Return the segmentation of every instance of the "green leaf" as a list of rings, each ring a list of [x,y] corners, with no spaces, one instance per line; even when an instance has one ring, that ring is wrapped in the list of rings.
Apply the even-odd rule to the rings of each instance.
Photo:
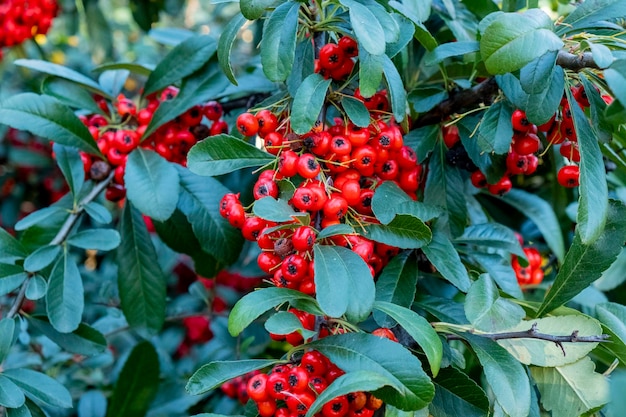
[[[300,321],[293,313],[285,311],[280,311],[273,315],[265,321],[264,327],[269,333],[281,335],[286,335],[296,331],[301,334],[304,340],[314,337],[317,333],[313,331],[305,329]]]
[[[453,367],[448,367],[442,369],[434,380],[435,388],[435,396],[430,406],[430,413],[435,417],[440,417],[453,415],[457,415],[465,417],[483,417],[488,414],[489,406],[489,401],[483,389],[478,385],[464,373]]]
[[[216,176],[249,167],[256,167],[265,165],[273,161],[275,157],[268,153],[263,151],[244,141],[228,135],[220,134],[198,143],[191,148],[188,154],[187,166],[195,174],[207,176]]]
[[[575,31],[581,28],[590,27],[603,20],[612,20],[621,17],[626,16],[626,5],[620,0],[588,0],[578,5],[563,21],[563,24],[558,26],[557,31],[558,35],[571,31]]]
[[[383,60],[382,56],[369,54],[364,48],[359,48],[359,86],[360,92],[363,97],[371,97],[376,93],[382,81],[383,69]]]
[[[360,48],[364,49],[372,55],[383,55],[385,52],[385,31],[376,17],[366,6],[354,0],[340,0],[340,4],[349,9],[349,13],[350,21]]]
[[[0,375],[0,405],[9,408],[16,408],[20,407],[24,404],[25,400],[24,394],[20,388],[8,378],[1,374]]]
[[[34,134],[64,145],[77,148],[88,153],[100,156],[102,155],[88,129],[69,108],[50,96],[37,95],[31,92],[14,95],[0,103],[0,122],[19,130],[26,130]]]
[[[222,71],[231,82],[236,85],[237,84],[230,61],[230,56],[233,45],[239,31],[247,20],[240,12],[230,19],[230,20],[221,33],[218,43],[217,55],[219,64]],[[241,3],[242,5],[245,1]]]
[[[626,207],[621,203],[611,200],[609,206],[609,212],[605,229],[598,239],[588,245],[584,244],[578,232],[575,235],[573,242],[553,283],[537,313],[537,318],[566,303],[596,280],[615,260],[620,252],[626,236]]]
[[[181,167],[176,166],[180,178],[181,192],[178,204],[178,209],[185,214],[203,250],[214,257],[220,262],[227,264],[235,262],[240,253],[243,242],[243,238],[237,229],[233,228],[219,213],[219,203],[221,198],[230,191],[218,181],[212,178],[207,178],[196,175]]]
[[[451,42],[442,44],[438,46],[433,50],[426,53],[424,57],[424,64],[429,66],[438,64],[444,61],[445,59],[458,56],[462,56],[471,53],[478,52],[480,44],[476,41],[461,41],[457,42]]]
[[[510,417],[525,417],[529,415],[530,401],[530,386],[527,374],[521,364],[515,359],[503,348],[493,341],[479,336],[464,333],[459,335],[469,342],[482,366],[487,381],[500,405]]]
[[[483,224],[471,225],[466,228],[462,236],[454,240],[456,244],[471,245],[501,249],[525,258],[525,255],[517,238],[512,230],[505,226],[497,223],[485,223]]]
[[[228,330],[233,337],[237,336],[249,325],[268,310],[284,303],[300,300],[314,302],[311,297],[301,292],[284,288],[271,287],[257,290],[250,293],[241,298],[235,305],[231,311],[228,322]]]
[[[602,347],[612,352],[613,356],[617,357],[621,360],[622,364],[626,363],[626,354],[622,355],[616,352],[625,350],[626,343],[626,307],[617,303],[609,302],[596,305],[595,310],[595,316],[603,325],[606,333],[610,336],[610,342],[601,344]]]
[[[247,359],[249,360],[229,361],[215,361],[204,365],[191,376],[185,388],[190,395],[199,395],[220,387],[225,382],[237,377],[253,371],[271,366],[279,362],[279,360],[273,359]]]
[[[24,270],[22,266],[17,265],[5,264],[0,264],[0,295],[4,295],[9,293],[13,291],[17,288],[27,279],[28,275]]]
[[[102,391],[92,389],[85,392],[81,395],[77,405],[77,413],[79,417],[105,417],[107,408],[107,400]]]
[[[112,217],[110,213],[107,208],[100,204],[93,201],[84,206],[85,212],[95,221],[102,224],[107,224],[112,221]]]
[[[345,247],[315,244],[314,249],[314,275],[317,301],[326,315],[333,317],[341,317],[344,313],[351,322],[359,322],[365,320],[371,312],[375,297],[375,288],[372,276],[366,263],[360,256]]]
[[[401,3],[394,1],[390,1],[389,5],[403,14],[415,22],[425,22],[428,18],[430,14],[431,10],[432,0],[425,0],[427,1],[413,2],[409,2]]]
[[[155,349],[151,343],[147,341],[142,341],[134,347],[126,361],[118,378],[109,405],[107,412],[107,417],[128,416],[144,416],[148,410],[151,402],[156,395],[159,385],[159,377],[160,373],[159,358]]]
[[[82,280],[76,263],[67,250],[64,250],[63,255],[55,264],[50,274],[47,293],[46,294],[46,310],[52,325],[56,330],[62,333],[70,333],[77,329],[80,324],[84,307],[84,292]]]
[[[383,55],[382,58],[383,68],[383,72],[387,86],[387,90],[389,94],[390,102],[394,117],[397,122],[403,122],[406,113],[407,101],[407,94],[401,77],[395,65],[387,55]]]
[[[395,217],[398,213],[396,209],[396,204],[401,204],[413,201],[410,196],[403,191],[394,181],[385,181],[376,188],[371,205],[373,213],[380,222],[384,224],[389,224]],[[389,201],[394,201],[394,205],[389,204]]]
[[[157,255],[141,213],[135,209],[127,202],[121,215],[120,230],[122,241],[117,251],[117,257],[119,269],[118,282],[122,310],[130,326],[138,330],[145,335],[152,335],[159,331],[164,321],[166,298],[166,277],[156,261]]]
[[[606,221],[607,213],[609,209],[608,190],[603,158],[597,139],[585,114],[572,96],[571,92],[568,88],[566,91],[578,139],[578,143],[581,156],[580,167],[580,194],[577,218],[577,232],[580,236],[582,243],[589,244],[598,238],[603,231]]]
[[[502,339],[497,342],[519,361],[524,364],[548,367],[560,366],[575,362],[584,357],[596,347],[599,343],[563,343],[560,347],[552,342],[538,339],[524,338],[522,339]],[[541,333],[559,336],[567,336],[576,332],[579,337],[592,336],[598,336],[602,334],[602,328],[597,321],[589,317],[581,315],[565,315],[525,321],[505,330],[509,332],[520,332],[527,331],[536,324],[536,331]]]
[[[357,370],[342,375],[332,382],[325,390],[320,393],[314,402],[309,408],[305,417],[311,417],[320,411],[324,404],[339,396],[359,391],[364,391],[371,392],[386,386],[393,388],[399,391],[401,387],[397,386],[394,381],[385,375],[370,371],[364,370]]]
[[[19,387],[25,394],[33,399],[38,400],[53,407],[72,408],[72,399],[70,393],[64,386],[54,379],[43,373],[24,368],[6,369],[2,375],[8,378]]]
[[[400,14],[394,13],[392,11],[391,16],[398,27],[398,40],[391,42],[387,42],[385,54],[390,58],[394,58],[398,54],[406,48],[413,38],[415,33],[415,26],[412,21]]]
[[[115,249],[119,246],[121,239],[118,231],[111,229],[89,229],[77,233],[71,236],[67,240],[68,244],[84,249],[93,249],[101,251],[107,251]]]
[[[251,20],[255,20],[261,17],[267,9],[274,7],[280,1],[276,0],[244,0],[240,2],[241,13],[248,19]]]
[[[523,67],[520,71],[520,83],[524,91],[529,94],[538,94],[545,90],[549,87],[550,78],[556,65],[557,51],[550,51],[538,57]]]
[[[343,97],[341,101],[342,106],[348,117],[355,125],[361,127],[365,127],[369,126],[370,120],[370,116],[369,112],[361,100],[358,100],[351,97]]]
[[[85,177],[85,173],[82,160],[76,149],[66,147],[58,144],[54,144],[53,149],[57,163],[67,182],[71,192],[74,197],[74,201],[77,201],[78,195],[83,186]]]
[[[482,331],[491,332],[499,331],[513,327],[521,322],[525,316],[525,312],[523,308],[509,300],[500,297],[498,290],[493,280],[486,274],[482,274],[472,285],[467,293],[466,299],[464,304],[466,317],[475,328]]]
[[[549,203],[537,195],[527,192],[523,190],[514,188],[508,193],[501,197],[501,200],[512,206],[531,220],[537,226],[548,246],[561,263],[565,255],[565,248],[561,228],[553,208]]]
[[[409,93],[408,100],[415,112],[421,113],[426,112],[432,109],[443,101],[448,98],[448,91],[438,86],[423,86],[414,89]],[[409,131],[409,134],[415,134],[416,130]],[[419,156],[423,154],[418,152]]]
[[[172,27],[160,27],[149,29],[148,33],[149,37],[153,39],[157,42],[163,45],[175,46],[190,38],[194,36],[194,32],[188,29]]]
[[[314,125],[323,106],[327,91],[331,83],[330,79],[326,80],[319,73],[313,73],[303,80],[297,91],[292,104],[291,123],[294,132],[298,134],[303,134],[309,131]]]
[[[439,371],[443,354],[443,347],[440,339],[437,333],[426,319],[410,309],[388,302],[376,301],[374,305],[374,309],[381,311],[393,318],[417,343],[424,351],[428,359],[433,376],[437,376]]]
[[[40,247],[28,256],[25,260],[24,265],[24,269],[29,272],[35,272],[43,269],[53,263],[61,251],[61,246],[57,245],[46,245]]]
[[[13,263],[18,260],[24,259],[27,255],[26,251],[19,241],[16,239],[4,229],[0,228],[0,263]]]
[[[545,409],[552,412],[552,417],[560,417],[579,416],[590,410],[600,407],[609,401],[609,385],[607,379],[602,375],[595,372],[595,365],[588,356],[577,362],[560,367],[530,367],[531,374],[541,395],[541,401]]]
[[[276,82],[285,81],[291,72],[294,62],[298,23],[298,14],[301,3],[293,1],[288,1],[283,3],[274,10],[265,22],[260,46],[261,50],[261,62],[264,73],[269,80]]]
[[[467,270],[461,261],[458,253],[447,235],[438,227],[435,226],[432,239],[428,244],[422,247],[422,250],[428,259],[435,267],[440,274],[447,280],[462,291],[467,292],[470,287],[470,279]]]
[[[143,95],[145,96],[169,86],[190,75],[203,66],[210,59],[217,49],[217,43],[213,38],[207,35],[198,35],[189,38],[180,43],[165,56],[151,73],[145,84]]]
[[[57,78],[49,77],[44,80],[41,88],[43,93],[49,96],[52,96],[65,105],[78,109],[86,110],[94,114],[102,114],[103,112],[101,108],[97,105],[92,96],[88,91],[72,82]]]
[[[477,251],[472,253],[471,254],[471,258],[486,272],[487,272],[500,288],[506,293],[514,297],[519,299],[523,298],[522,292],[511,264],[511,257],[508,255],[503,256],[495,253],[486,253]]]
[[[146,63],[143,64],[127,62],[119,62],[117,63],[113,63],[103,64],[96,67],[91,70],[94,72],[100,72],[121,70],[125,70],[129,71],[134,74],[146,77],[148,77],[153,70],[154,70],[154,66]]]
[[[27,68],[67,80],[79,85],[87,88],[93,92],[110,99],[112,98],[108,93],[102,89],[100,85],[93,80],[78,72],[64,66],[41,60],[31,59],[19,59],[14,61],[15,65]]]
[[[137,148],[128,155],[124,177],[128,198],[138,210],[152,218],[162,221],[170,217],[177,205],[180,185],[179,177],[173,165],[155,152],[141,148]]]
[[[513,133],[513,129],[511,121],[511,117],[513,110],[511,106],[505,101],[499,101],[491,106],[485,113],[479,127],[477,139],[478,145],[482,151],[488,154],[493,153],[500,155],[506,154],[509,150]]]
[[[488,71],[493,74],[502,74],[515,71],[549,51],[559,50],[563,46],[563,42],[553,31],[553,25],[549,17],[539,9],[532,9],[522,13],[502,13],[492,20],[485,29],[480,40],[480,52]]]
[[[116,70],[109,70],[101,72],[98,78],[98,82],[104,87],[108,90],[112,92],[112,94],[116,96],[120,94],[126,83],[130,74],[130,71],[126,69],[118,69]]]
[[[384,387],[373,392],[376,397],[393,406],[402,410],[418,410],[428,405],[434,396],[434,387],[430,379],[423,370],[419,360],[400,344],[389,340],[364,333],[352,333],[326,337],[311,343],[307,346],[320,351],[339,367],[347,373],[358,371],[371,371],[391,380],[398,389],[390,387]]]
[[[25,294],[27,299],[32,300],[38,300],[44,297],[47,291],[48,285],[46,280],[42,276],[38,275],[34,275],[29,281]]]
[[[295,58],[292,69],[286,81],[287,91],[285,92],[279,91],[275,101],[272,97],[267,99],[268,101],[275,102],[280,99],[278,95],[283,94],[284,97],[288,93],[292,97],[296,95],[297,90],[304,79],[314,72],[314,52],[313,43],[309,40],[305,38],[297,43],[295,51]]]
[[[60,333],[53,328],[48,318],[43,315],[34,315],[28,317],[29,325],[34,329],[42,333],[62,348],[70,352],[88,356],[95,355],[104,351],[107,347],[107,342],[103,335],[93,328],[81,322],[76,329],[70,333]]]
[[[412,304],[414,299],[419,272],[418,266],[414,259],[410,257],[410,251],[405,251],[391,258],[390,262],[386,265],[376,281],[376,302],[388,302],[403,307],[409,308]],[[391,327],[396,323],[393,319],[379,311],[374,311],[374,320],[382,327]]]
[[[370,225],[365,228],[365,236],[372,240],[405,249],[416,249],[428,244],[431,240],[432,234],[428,226],[421,220],[411,215],[399,214],[387,225],[377,224]]]
[[[288,222],[293,220],[294,216],[302,215],[302,213],[295,212],[291,206],[285,200],[279,199],[277,200],[270,196],[256,200],[253,207],[253,214],[265,220],[276,222]]]
[[[341,223],[339,224],[331,225],[321,230],[318,235],[317,240],[327,238],[332,236],[341,235],[351,234],[355,233],[354,229],[349,225]]]
[[[14,341],[14,337],[16,328],[16,324],[14,320],[10,318],[5,318],[0,321],[0,363],[2,363],[8,354]]]

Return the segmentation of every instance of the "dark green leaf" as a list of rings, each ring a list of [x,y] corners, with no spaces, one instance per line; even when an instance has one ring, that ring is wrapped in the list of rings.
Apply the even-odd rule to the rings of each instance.
[[[4,295],[11,292],[17,288],[27,279],[28,275],[24,270],[22,266],[9,264],[0,264],[0,295]]]
[[[456,244],[472,245],[502,249],[522,257],[526,257],[514,232],[506,226],[496,223],[486,223],[468,226],[461,237],[454,240]]]
[[[387,86],[387,90],[389,94],[390,102],[394,117],[397,122],[401,122],[405,119],[407,96],[402,79],[396,67],[389,57],[384,54],[382,58],[383,68],[383,72]]]
[[[603,20],[614,19],[626,16],[626,5],[620,0],[588,0],[576,6],[578,7],[563,20],[563,24],[558,26],[557,33],[560,35],[566,32],[588,27]]]
[[[152,400],[156,396],[159,384],[159,358],[155,349],[151,343],[147,341],[143,341],[135,346],[127,359],[117,380],[115,387],[107,412],[107,417],[130,416],[144,416],[149,408]]]
[[[85,212],[95,221],[99,223],[106,224],[110,223],[112,221],[112,217],[109,211],[102,205],[93,201],[84,206]]]
[[[306,417],[311,417],[321,410],[324,404],[337,397],[359,391],[364,391],[371,392],[386,386],[390,387],[398,391],[402,389],[396,382],[387,376],[376,372],[365,370],[357,370],[345,374],[339,377],[335,380],[319,395],[306,413]]]
[[[345,314],[353,322],[363,321],[371,312],[375,297],[375,288],[373,278],[365,261],[354,252],[346,248],[338,246],[321,245],[317,244],[314,248],[314,275],[316,290],[316,297],[319,304],[324,313],[332,317],[340,317]]]
[[[137,148],[128,155],[124,177],[128,199],[144,214],[157,220],[163,221],[170,217],[177,205],[180,184],[179,177],[173,165],[155,152],[141,148]]]
[[[24,394],[20,388],[7,377],[0,374],[0,405],[9,408],[16,408],[20,407],[24,404],[25,400]]]
[[[43,373],[23,368],[18,368],[14,369],[7,369],[2,374],[22,389],[26,395],[32,398],[54,407],[71,408],[72,404],[71,396],[68,390],[56,380]]]
[[[369,112],[365,106],[362,101],[355,99],[351,97],[344,97],[341,102],[342,106],[348,117],[354,124],[360,127],[365,127],[369,126],[370,120],[370,116]]]
[[[485,113],[480,124],[477,140],[479,148],[487,154],[493,153],[501,155],[508,153],[513,135],[513,129],[511,121],[511,117],[513,110],[511,106],[505,101],[499,101],[491,106]]]
[[[385,54],[390,58],[394,58],[399,53],[406,48],[406,47],[413,38],[415,31],[415,25],[407,18],[400,14],[392,13],[391,16],[395,21],[398,28],[398,39],[393,42],[388,42],[386,46],[386,50]]]
[[[24,269],[29,272],[35,272],[40,271],[52,263],[57,257],[61,251],[61,246],[57,245],[46,245],[42,246],[28,256],[24,261]]]
[[[204,365],[191,376],[185,388],[190,395],[198,395],[220,387],[225,382],[252,371],[269,367],[280,361],[273,359],[248,359],[250,360],[228,361],[215,361]]]
[[[369,8],[354,0],[340,0],[340,3],[349,10],[350,21],[360,47],[364,49],[372,55],[383,55],[385,52],[385,31],[376,17]]]
[[[463,304],[449,299],[426,295],[418,294],[414,306],[421,308],[441,321],[445,321],[455,324],[469,324],[465,316]]]
[[[500,199],[515,208],[521,213],[528,217],[537,227],[543,236],[550,249],[561,263],[565,255],[565,250],[563,238],[558,220],[551,205],[540,197],[520,189],[513,189]]]
[[[300,2],[288,1],[283,3],[274,10],[264,24],[263,35],[260,46],[261,50],[261,61],[264,73],[269,80],[276,82],[285,81],[291,72],[294,62],[296,42],[296,34],[298,26],[298,14],[300,6]]]
[[[313,73],[314,67],[314,50],[313,45],[308,39],[304,39],[296,45],[295,58],[292,69],[286,81],[287,89],[288,94],[294,97],[303,80],[311,74]],[[273,100],[270,102],[277,102],[270,97],[268,100]]]
[[[85,173],[82,160],[76,149],[66,147],[58,144],[54,144],[53,149],[57,163],[63,174],[67,182],[75,201],[77,201],[78,195],[84,184]]]
[[[371,205],[372,210],[377,219],[383,224],[389,224],[395,217],[398,214],[396,204],[398,205],[413,201],[410,196],[403,191],[394,181],[385,181],[376,188]],[[390,201],[394,201],[394,205],[389,204]]]
[[[311,297],[301,292],[284,288],[271,287],[269,288],[259,289],[244,296],[234,306],[229,316],[228,329],[232,336],[237,336],[250,324],[268,310],[279,305],[296,300],[306,300],[314,302]]]
[[[78,402],[77,409],[78,417],[105,417],[107,409],[107,400],[102,391],[94,390],[88,390],[82,394]]]
[[[513,417],[528,417],[530,405],[530,386],[528,377],[522,365],[503,348],[493,341],[479,336],[464,333],[459,335],[467,340],[476,354],[481,364],[488,383],[496,397],[497,401],[507,414]]]
[[[90,113],[97,114],[102,113],[102,109],[98,106],[89,92],[76,84],[59,78],[50,77],[45,79],[42,85],[42,92],[47,95],[52,96],[62,103],[70,107],[89,111]]]
[[[0,228],[0,263],[13,263],[18,260],[24,259],[27,255],[27,253],[20,243],[4,229]]]
[[[157,42],[164,45],[172,46],[176,46],[195,35],[194,32],[188,29],[173,27],[160,27],[156,28],[151,28],[148,33],[149,36]]]
[[[276,0],[244,0],[240,2],[241,13],[248,19],[251,20],[255,20],[261,17],[267,9],[275,6],[280,1]]]
[[[120,229],[122,241],[117,251],[117,257],[119,269],[118,284],[122,309],[129,325],[137,329],[146,335],[151,335],[159,331],[164,321],[166,298],[166,277],[156,261],[157,255],[141,213],[135,209],[127,202],[121,216]]]
[[[107,348],[107,342],[103,335],[93,328],[83,323],[79,324],[78,328],[70,333],[60,333],[53,328],[48,318],[42,315],[35,315],[28,317],[29,325],[34,329],[42,333],[59,346],[67,351],[83,355],[89,356],[101,353]]]
[[[250,144],[234,137],[227,135],[221,134],[200,142],[193,146],[189,152],[188,157],[188,167],[194,174],[209,176],[214,176],[229,173],[243,168],[263,166],[274,160],[274,156],[257,148]]]
[[[321,230],[318,236],[318,240],[320,239],[327,238],[332,236],[350,234],[354,233],[354,229],[350,226],[346,224],[335,224],[337,225],[332,225]]]
[[[293,313],[285,311],[280,311],[273,315],[265,321],[264,327],[270,334],[286,335],[296,331],[301,334],[304,340],[310,339],[317,334],[315,331],[305,329],[303,325],[300,321]]]
[[[443,417],[455,415],[466,417],[483,417],[488,414],[489,406],[489,401],[483,389],[478,385],[464,373],[453,367],[449,367],[441,369],[438,376],[434,379],[435,389],[435,397],[429,407],[431,413],[433,417]]]
[[[238,85],[234,75],[230,61],[230,54],[235,40],[239,31],[246,21],[246,18],[241,13],[237,13],[234,17],[233,16],[224,28],[219,38],[217,54],[220,67],[226,76],[233,84]]]
[[[438,125],[434,125],[415,129],[410,131],[404,138],[404,144],[411,147],[417,152],[418,163],[423,163],[433,150],[438,142],[441,130]]]
[[[253,207],[253,213],[257,216],[265,220],[276,222],[288,222],[293,220],[294,216],[302,215],[302,213],[295,212],[291,206],[289,205],[287,201],[280,199],[277,200],[270,196],[256,200]]]
[[[74,246],[84,249],[93,249],[101,251],[108,251],[117,248],[121,241],[119,233],[113,229],[89,229],[77,233],[71,236],[67,239],[67,243]]]
[[[203,66],[210,59],[217,49],[217,44],[213,38],[207,35],[198,35],[189,38],[180,43],[166,55],[152,72],[145,84],[143,94],[144,96],[160,90],[190,75]]]
[[[29,280],[25,295],[27,299],[32,300],[38,300],[42,298],[46,295],[48,284],[46,280],[40,275],[33,275]]]
[[[84,305],[84,293],[82,281],[78,267],[73,259],[69,254],[67,250],[65,250],[62,257],[58,259],[52,270],[49,280],[48,290],[46,294],[46,309],[52,325],[56,330],[62,333],[67,333],[72,332],[77,329],[81,321]]]
[[[115,70],[109,70],[101,72],[98,78],[98,81],[103,87],[112,92],[112,94],[116,96],[120,94],[126,83],[130,74],[130,71],[125,69],[119,69]]]
[[[475,41],[462,41],[458,42],[451,42],[439,45],[434,50],[427,53],[424,58],[424,65],[436,65],[451,57],[461,56],[479,51],[479,42]]]
[[[64,66],[41,60],[31,59],[19,59],[14,61],[14,64],[23,67],[42,72],[46,74],[62,78],[87,88],[93,92],[110,99],[111,97],[107,92],[103,90],[99,84],[84,75]]]
[[[443,354],[443,347],[438,335],[427,320],[415,312],[407,308],[388,302],[376,301],[374,305],[375,309],[383,312],[392,318],[412,337],[423,350],[428,359],[432,373],[435,377],[438,374],[440,367]]]
[[[427,258],[434,266],[441,275],[460,290],[466,293],[470,286],[471,282],[467,271],[460,258],[458,253],[447,235],[436,226],[431,241],[426,245],[422,249]]]
[[[421,113],[429,111],[443,101],[448,98],[448,92],[444,89],[439,87],[425,86],[423,87],[419,87],[411,91],[408,97],[408,99],[414,111]],[[408,133],[410,134],[416,130],[414,130]]]
[[[418,359],[401,345],[384,338],[380,338],[366,333],[352,333],[327,337],[311,343],[307,346],[313,349],[318,350],[326,356],[334,363],[347,373],[358,371],[371,371],[389,379],[400,389],[398,390],[391,387],[384,387],[373,392],[376,397],[393,406],[402,410],[418,410],[428,405],[434,396],[434,387],[430,379],[424,372]]]
[[[487,272],[500,288],[506,293],[517,298],[523,298],[521,289],[517,280],[516,275],[511,265],[511,257],[508,255],[503,256],[499,254],[494,253],[476,252],[471,253],[471,258],[475,260],[485,272]]]
[[[293,100],[291,116],[291,123],[294,133],[303,134],[309,131],[313,126],[317,120],[325,100],[327,91],[331,83],[330,79],[326,80],[319,73],[313,73],[306,78],[299,87]]]
[[[117,63],[113,63],[100,65],[91,70],[95,72],[100,72],[120,70],[126,70],[131,72],[131,73],[146,77],[150,75],[154,68],[152,65],[126,62],[121,62]]]
[[[202,249],[224,264],[231,264],[236,260],[243,244],[243,239],[239,231],[231,226],[219,213],[219,200],[230,191],[218,181],[212,178],[207,178],[196,175],[178,165],[177,167],[181,182],[181,194],[179,200],[178,209],[186,215],[195,235],[200,243]]]
[[[8,354],[14,341],[14,337],[16,328],[16,324],[13,318],[5,318],[0,321],[0,363],[2,363]]]
[[[413,249],[420,248],[427,244],[431,241],[432,235],[431,231],[423,221],[411,215],[399,214],[387,225],[379,224],[373,224],[365,228],[365,236],[372,240],[405,249]]]
[[[520,83],[524,91],[529,94],[538,94],[545,90],[549,87],[550,78],[556,64],[557,52],[555,51],[550,51],[545,54],[535,59],[523,67],[520,71]]]
[[[382,80],[383,70],[383,60],[382,56],[369,54],[364,48],[359,48],[359,86],[360,92],[363,97],[370,97],[376,93]]]
[[[601,344],[602,347],[610,351],[612,355],[620,359],[623,365],[626,363],[626,307],[620,304],[611,302],[600,304],[595,306],[595,316],[603,324],[603,333],[609,333],[611,343]]]
[[[488,274],[482,274],[470,287],[465,300],[465,312],[466,316],[470,322],[476,329],[487,332],[492,332],[501,331],[513,327],[520,323],[525,316],[525,312],[523,308],[509,300],[499,296],[498,290],[494,282]]]
[[[405,251],[393,257],[380,274],[376,282],[376,301],[388,302],[403,307],[409,308],[413,302],[419,273],[417,262],[411,257],[409,251]],[[375,311],[374,318],[381,327],[392,327],[394,324],[394,320],[385,314]]]
[[[96,143],[87,128],[70,109],[52,97],[39,95],[32,93],[23,93],[14,95],[0,103],[0,122],[16,129],[27,130],[34,134],[64,145],[74,147],[95,155],[101,155]]]
[[[549,17],[539,9],[531,9],[523,13],[502,13],[490,22],[483,32],[480,42],[480,51],[488,71],[493,74],[502,74],[515,71],[549,51],[559,50],[563,46],[563,42],[553,31],[553,24]]]
[[[606,221],[607,213],[609,209],[608,192],[605,169],[601,151],[596,137],[586,116],[571,94],[568,88],[566,91],[571,110],[578,141],[581,156],[580,167],[580,194],[576,229],[583,244],[589,244],[599,237],[603,231]]]

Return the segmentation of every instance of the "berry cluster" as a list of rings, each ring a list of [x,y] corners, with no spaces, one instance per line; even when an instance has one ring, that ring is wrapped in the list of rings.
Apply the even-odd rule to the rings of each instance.
[[[299,364],[276,365],[268,374],[259,373],[250,377],[247,382],[247,395],[256,403],[260,417],[304,417],[318,395],[326,389],[335,379],[345,373],[318,351],[312,350],[303,354]],[[320,417],[351,417],[364,416],[371,417],[377,409],[381,407],[383,402],[369,393],[361,392],[356,392],[337,397],[326,403],[320,412],[314,415]]]
[[[533,247],[524,247],[523,250],[528,260],[528,265],[524,267],[520,265],[518,257],[516,255],[512,255],[512,266],[517,278],[518,283],[522,286],[529,285],[536,285],[542,282],[545,273],[541,267],[542,261],[541,255],[537,249]]]
[[[344,36],[339,39],[338,44],[329,43],[320,48],[319,54],[319,58],[315,60],[314,72],[321,74],[324,78],[339,81],[343,80],[351,74],[355,64],[354,58],[358,56],[358,46],[356,41],[352,38],[348,36]]]
[[[239,376],[228,381],[221,385],[220,389],[227,397],[238,400],[242,404],[246,404],[250,398],[248,394],[247,384],[251,378],[255,376],[260,374],[260,371],[255,371]]]
[[[59,10],[59,7],[56,0],[3,0],[0,5],[0,47],[9,47],[17,45],[39,34],[46,34]]]
[[[278,224],[247,213],[236,194],[225,194],[220,204],[220,213],[233,226],[240,229],[246,239],[257,242],[262,251],[257,260],[259,267],[265,272],[273,276],[272,281],[276,286],[297,289],[308,294],[315,294],[313,247],[315,243],[345,246],[361,256],[369,266],[374,277],[399,250],[393,247],[372,241],[358,234],[338,235],[318,240],[318,233],[324,228],[342,223],[360,225],[378,222],[372,215],[371,203],[375,188],[385,181],[392,181],[416,200],[422,170],[414,150],[403,143],[402,131],[394,122],[376,118],[381,112],[372,110],[373,121],[369,128],[363,128],[338,120],[326,129],[315,128],[301,137],[287,130],[286,123],[282,123],[270,111],[264,110],[255,115],[246,112],[237,119],[237,128],[246,136],[258,134],[264,139],[266,149],[277,156],[273,168],[262,172],[252,190],[256,200],[266,197],[284,198],[296,211],[309,214],[296,220]],[[295,189],[291,195],[281,194],[279,188],[280,180],[293,182]],[[367,103],[377,106],[386,102],[386,95],[379,93]]]
[[[125,196],[124,179],[125,165],[128,154],[140,145],[153,150],[169,161],[185,165],[188,151],[199,140],[228,131],[228,124],[221,118],[223,113],[221,105],[214,101],[193,107],[173,120],[163,125],[147,139],[143,136],[155,112],[161,103],[175,97],[178,91],[175,87],[168,87],[160,95],[154,94],[148,96],[146,106],[139,109],[132,100],[120,93],[111,111],[106,100],[98,98],[98,103],[107,116],[98,114],[82,117],[82,121],[89,129],[100,150],[106,159],[102,161],[97,157],[85,153],[81,153],[86,173],[93,179],[103,179],[111,168],[115,170],[113,181],[106,191],[106,198],[112,201],[120,200]],[[203,123],[205,118],[211,122],[210,126]]]

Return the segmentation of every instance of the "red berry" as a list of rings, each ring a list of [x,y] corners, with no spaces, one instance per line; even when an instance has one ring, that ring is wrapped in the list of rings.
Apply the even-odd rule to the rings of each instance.
[[[270,398],[267,392],[267,384],[268,376],[265,374],[261,373],[251,377],[248,381],[247,385],[247,389],[249,397],[256,402],[265,401]]]
[[[571,188],[579,186],[579,179],[580,173],[578,165],[567,165],[562,167],[559,171],[557,175],[557,179],[560,185],[567,188]]]
[[[505,194],[511,190],[512,186],[512,182],[508,176],[505,176],[499,180],[496,184],[488,185],[488,189],[491,194],[501,196]]]
[[[529,132],[533,126],[528,120],[524,111],[518,109],[513,112],[511,119],[513,129],[519,132]]]
[[[321,67],[327,70],[333,70],[338,68],[342,66],[346,58],[344,50],[342,49],[336,44],[329,43],[325,45],[320,49],[319,56],[319,62]]]
[[[259,129],[259,124],[257,119],[252,113],[246,112],[238,116],[236,123],[237,128],[242,135],[247,136],[252,136],[256,135]]]
[[[314,155],[309,153],[305,153],[299,157],[297,165],[297,170],[299,175],[305,178],[311,179],[316,177],[319,173],[321,169],[320,165]]]

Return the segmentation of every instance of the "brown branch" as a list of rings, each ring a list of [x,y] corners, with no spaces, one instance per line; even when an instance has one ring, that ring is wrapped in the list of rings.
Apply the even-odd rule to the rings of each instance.
[[[413,123],[414,128],[422,127],[439,123],[455,113],[461,112],[464,109],[474,108],[481,103],[490,101],[498,92],[498,86],[494,78],[490,78],[473,87],[453,94],[447,99],[438,104],[436,107],[429,111],[420,115]]]
[[[581,70],[585,68],[590,68],[599,69],[599,68],[593,57],[591,52],[585,52],[581,54],[574,54],[561,50],[557,56],[556,64],[562,67],[562,68],[571,70],[576,72]]]

